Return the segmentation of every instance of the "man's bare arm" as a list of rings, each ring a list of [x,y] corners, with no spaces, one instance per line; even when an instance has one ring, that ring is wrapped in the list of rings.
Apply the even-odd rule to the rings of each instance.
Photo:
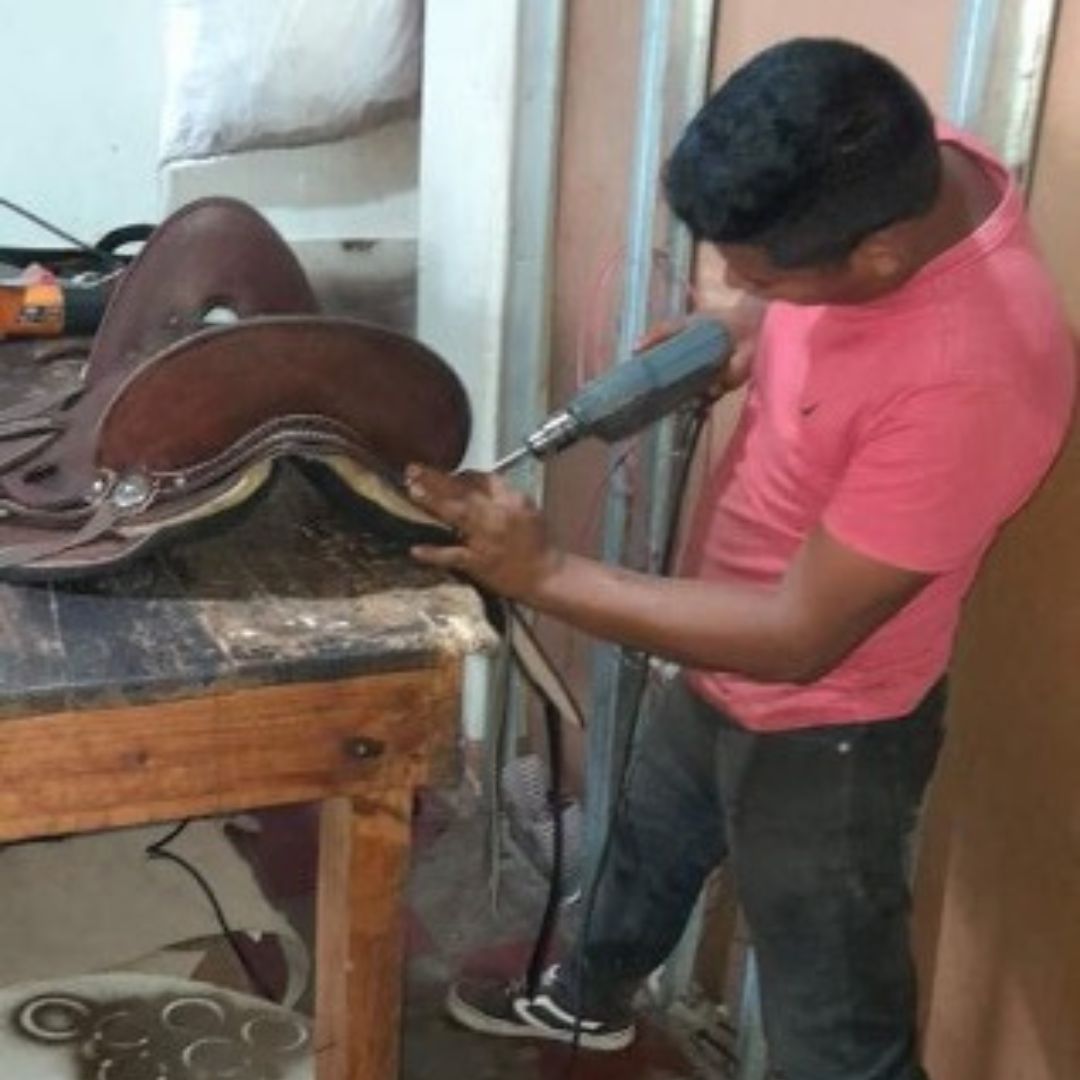
[[[418,503],[458,530],[463,542],[458,546],[418,548],[414,554],[423,561],[463,572],[494,591],[563,620],[594,636],[635,647],[689,666],[735,672],[763,681],[806,682],[820,677],[918,593],[930,578],[926,575],[881,563],[849,548],[821,528],[809,538],[784,579],[774,587],[651,577],[561,552],[550,547],[539,511],[498,477],[481,474],[449,476],[428,470],[412,471],[412,492]]]

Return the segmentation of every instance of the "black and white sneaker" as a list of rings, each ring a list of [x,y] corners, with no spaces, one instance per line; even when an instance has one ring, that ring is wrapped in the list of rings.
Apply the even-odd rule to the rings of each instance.
[[[635,1039],[635,1028],[632,1021],[606,1021],[575,1017],[571,1011],[557,1001],[556,968],[546,972],[536,995],[530,997],[522,983],[492,978],[461,979],[452,984],[447,994],[446,1007],[449,1015],[462,1026],[479,1033],[506,1038],[532,1038],[571,1044],[575,1041],[583,1049],[612,1052],[626,1049]]]

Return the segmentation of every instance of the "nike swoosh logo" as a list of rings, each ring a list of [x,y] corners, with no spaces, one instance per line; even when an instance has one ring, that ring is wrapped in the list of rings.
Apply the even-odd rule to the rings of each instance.
[[[812,404],[800,407],[800,412],[803,417],[813,414],[817,410],[821,403],[817,402]]]

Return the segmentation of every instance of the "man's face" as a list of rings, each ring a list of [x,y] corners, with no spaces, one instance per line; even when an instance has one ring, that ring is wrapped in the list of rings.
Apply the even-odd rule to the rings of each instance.
[[[775,300],[802,305],[856,303],[866,300],[873,291],[872,284],[864,279],[858,268],[858,260],[850,260],[825,266],[798,268],[776,267],[764,248],[745,244],[716,244],[717,249],[725,261],[725,282],[730,288],[749,293],[766,300]]]

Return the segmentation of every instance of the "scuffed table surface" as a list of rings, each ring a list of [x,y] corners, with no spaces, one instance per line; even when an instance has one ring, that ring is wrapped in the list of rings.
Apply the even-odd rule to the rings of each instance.
[[[238,519],[205,537],[173,543],[138,562],[92,580],[53,584],[0,583],[0,717],[154,701],[277,683],[312,681],[405,669],[490,648],[496,640],[478,594],[469,585],[412,562],[401,543],[372,534],[293,469],[286,466],[269,491]]]

